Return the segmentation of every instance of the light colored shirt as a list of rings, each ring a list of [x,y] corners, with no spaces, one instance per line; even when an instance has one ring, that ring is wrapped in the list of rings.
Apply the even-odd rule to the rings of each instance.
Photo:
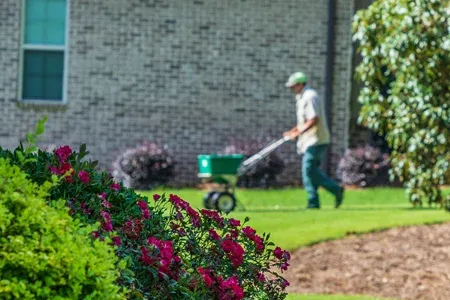
[[[298,137],[297,148],[298,154],[305,153],[308,147],[318,145],[329,144],[330,140],[330,135],[327,123],[324,104],[320,100],[316,91],[306,86],[302,92],[302,93],[296,95],[297,126],[300,131],[306,122],[318,116],[318,122],[311,128]]]

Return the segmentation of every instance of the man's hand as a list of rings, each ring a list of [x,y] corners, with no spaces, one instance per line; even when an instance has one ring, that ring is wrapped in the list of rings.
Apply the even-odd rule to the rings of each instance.
[[[290,137],[291,140],[295,140],[298,136],[299,134],[298,130],[296,130],[292,129],[292,130],[284,132],[283,135],[283,136],[287,136]]]

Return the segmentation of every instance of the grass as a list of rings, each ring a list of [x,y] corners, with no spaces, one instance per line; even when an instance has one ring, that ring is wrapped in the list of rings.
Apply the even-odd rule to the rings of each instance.
[[[322,205],[322,209],[312,211],[303,209],[306,205],[306,194],[303,190],[290,188],[291,189],[257,190],[236,190],[236,196],[246,209],[245,211],[238,209],[230,213],[230,217],[242,220],[247,216],[251,218],[249,224],[259,232],[271,232],[271,241],[283,248],[291,250],[323,241],[340,238],[350,233],[363,233],[400,226],[419,224],[436,223],[450,221],[450,214],[441,209],[429,208],[413,208],[407,200],[402,189],[384,188],[346,191],[344,203],[340,210],[333,209],[334,199],[324,191],[320,191]],[[205,191],[194,189],[158,189],[158,190],[140,193],[149,197],[154,193],[174,193],[191,203],[192,207],[203,208],[202,199]]]

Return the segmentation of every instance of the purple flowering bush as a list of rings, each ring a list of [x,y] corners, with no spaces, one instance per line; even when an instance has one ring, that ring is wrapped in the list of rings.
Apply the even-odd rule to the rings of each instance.
[[[355,185],[361,187],[365,187],[389,184],[389,171],[390,167],[388,155],[383,153],[377,148],[367,145],[368,146],[352,149],[348,149],[339,163],[338,170],[338,175],[344,185]]]
[[[174,175],[174,159],[166,149],[162,148],[155,143],[146,141],[133,148],[129,148],[119,155],[113,163],[113,171],[112,173],[117,182],[123,182],[125,186],[137,189],[149,189],[161,184],[167,183]]]

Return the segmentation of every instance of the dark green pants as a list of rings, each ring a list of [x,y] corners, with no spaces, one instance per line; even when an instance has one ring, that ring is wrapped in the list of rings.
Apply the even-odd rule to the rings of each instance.
[[[338,195],[341,189],[338,183],[329,178],[324,171],[322,171],[320,167],[322,158],[329,144],[325,144],[321,145],[313,146],[309,147],[304,154],[302,160],[302,173],[303,183],[304,187],[308,194],[308,207],[320,207],[320,203],[319,198],[317,191],[320,186],[321,186],[329,192],[336,196]]]

